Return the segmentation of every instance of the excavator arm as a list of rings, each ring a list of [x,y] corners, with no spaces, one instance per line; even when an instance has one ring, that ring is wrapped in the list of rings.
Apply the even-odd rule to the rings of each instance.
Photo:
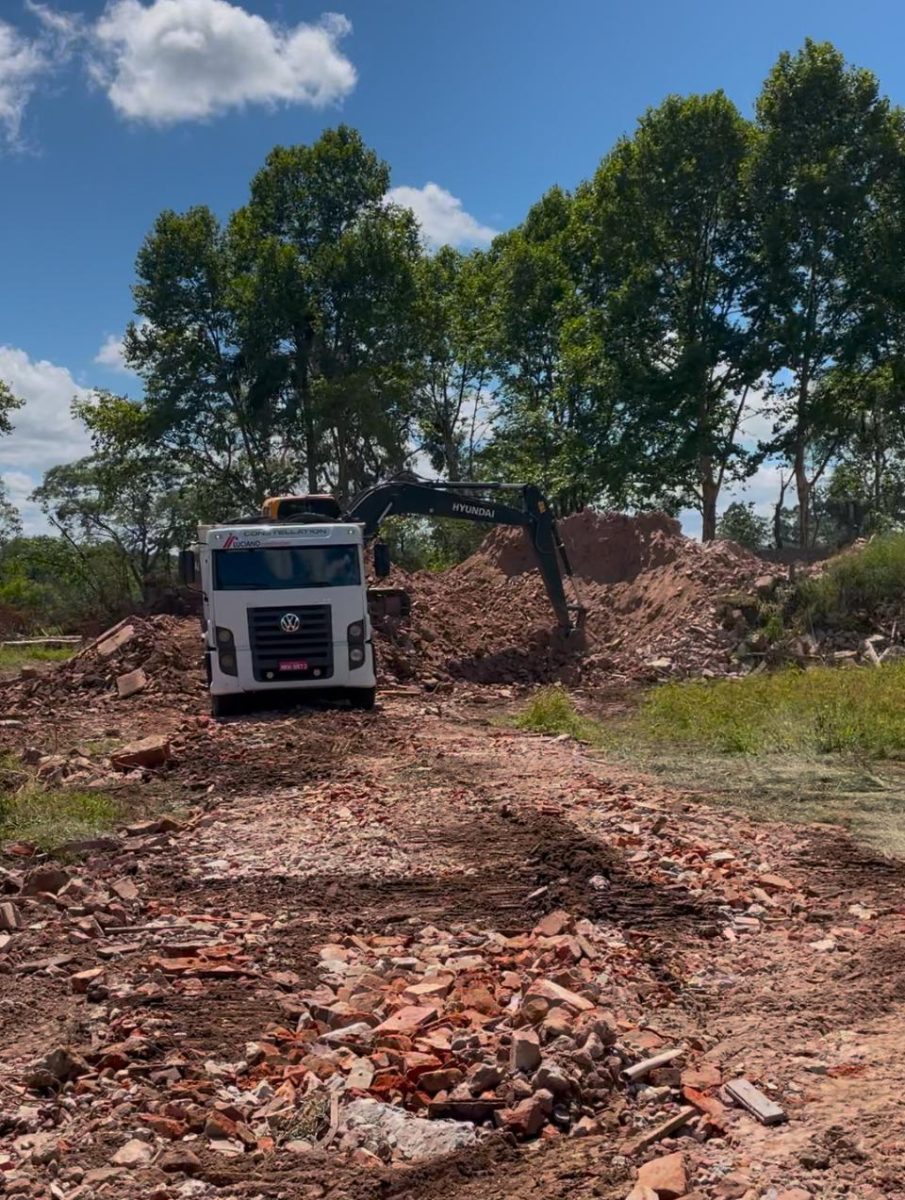
[[[527,533],[560,628],[568,634],[582,627],[585,610],[578,604],[569,604],[563,579],[573,576],[566,550],[559,535],[553,511],[539,489],[532,485],[511,485],[496,483],[445,482],[419,480],[405,477],[377,485],[359,494],[344,515],[347,520],[363,523],[365,538],[375,537],[384,519],[393,515],[405,515],[452,518],[495,525],[523,527]],[[521,506],[497,501],[494,494],[499,492],[519,493]]]

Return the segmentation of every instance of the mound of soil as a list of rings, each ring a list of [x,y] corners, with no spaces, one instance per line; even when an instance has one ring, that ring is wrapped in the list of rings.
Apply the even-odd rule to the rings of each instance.
[[[629,680],[674,674],[725,673],[734,667],[729,654],[736,639],[724,630],[717,612],[719,598],[730,591],[749,590],[764,568],[760,559],[730,541],[703,545],[682,535],[678,522],[662,514],[626,515],[583,512],[563,520],[559,526],[574,572],[574,598],[587,609],[584,637],[566,639],[555,631],[555,620],[527,538],[521,530],[495,530],[473,556],[452,570],[439,574],[422,572],[395,580],[412,594],[413,610],[408,623],[387,619],[378,624],[379,650],[385,674],[396,679],[464,679],[476,682],[538,682],[555,679],[592,684],[615,678]]]

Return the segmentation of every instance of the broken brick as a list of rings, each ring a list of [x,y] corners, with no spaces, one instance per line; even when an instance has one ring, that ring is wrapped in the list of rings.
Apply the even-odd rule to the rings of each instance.
[[[522,1029],[513,1032],[510,1050],[510,1069],[515,1072],[532,1073],[540,1066],[542,1056],[541,1054],[539,1037],[534,1030]]]
[[[517,1137],[530,1138],[538,1134],[552,1111],[552,1097],[547,1093],[536,1093],[513,1108],[503,1113],[503,1125]]]
[[[152,768],[164,765],[171,758],[171,743],[169,738],[163,735],[153,735],[126,745],[111,755],[111,761],[114,767],[121,770],[129,770],[137,768]],[[150,824],[157,825],[158,821]]]
[[[560,909],[550,913],[537,923],[534,932],[544,937],[555,937],[568,929],[572,920],[569,914]]]
[[[96,646],[96,652],[101,657],[106,658],[111,656],[134,638],[136,632],[133,625],[128,624],[109,636],[105,636]]]
[[[384,1021],[376,1027],[375,1033],[412,1033],[435,1020],[439,1014],[437,1008],[429,1005],[409,1005],[399,1009]]]
[[[138,668],[117,677],[116,682],[117,691],[119,698],[125,699],[144,691],[148,685],[148,678],[143,668]]]
[[[22,887],[22,895],[33,896],[43,893],[56,894],[61,891],[70,879],[69,873],[61,867],[53,863],[49,863],[36,867],[30,871],[26,877]]]
[[[79,972],[70,976],[70,983],[73,993],[77,995],[82,995],[87,993],[91,985],[103,976],[104,972],[104,967],[98,967]]]
[[[529,990],[529,998],[540,997],[546,1000],[553,1006],[565,1005],[579,1012],[587,1011],[594,1007],[593,1003],[587,999],[547,979],[541,979],[533,982]]]
[[[681,1151],[652,1160],[640,1167],[638,1175],[638,1185],[649,1188],[655,1192],[659,1200],[679,1200],[687,1193],[687,1180],[684,1157]]]

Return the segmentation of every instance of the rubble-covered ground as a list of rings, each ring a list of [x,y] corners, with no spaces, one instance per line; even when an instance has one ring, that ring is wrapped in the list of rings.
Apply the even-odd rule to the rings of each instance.
[[[581,683],[596,706],[619,709],[636,679],[738,671],[723,595],[757,590],[762,563],[728,543],[698,547],[665,518],[579,515],[562,524],[589,617],[582,647],[551,639],[549,607],[521,540],[501,533],[445,577],[413,576],[413,618],[379,629],[384,686],[377,711],[261,711],[219,724],[207,716],[196,621],[130,617],[61,665],[28,669],[0,686],[0,762],[4,786],[104,794],[123,814],[117,829],[47,854],[22,839],[0,845],[0,1195],[59,1200],[239,1198],[310,1200],[905,1200],[905,1128],[898,1081],[905,1039],[905,866],[868,854],[835,828],[759,824],[613,764],[571,740],[519,733],[503,720],[532,682],[560,677]]]
[[[866,855],[836,830],[757,825],[605,763],[572,741],[520,734],[495,720],[512,701],[511,688],[463,688],[435,697],[390,687],[376,712],[264,713],[217,725],[202,714],[194,691],[149,687],[123,700],[113,687],[78,686],[77,673],[96,669],[94,650],[64,670],[5,689],[1,745],[61,785],[108,787],[127,809],[146,810],[148,797],[173,815],[135,822],[54,860],[22,844],[4,846],[0,872],[0,1179],[6,1195],[70,1200],[201,1197],[505,1200],[553,1198],[759,1200],[902,1200],[905,1135],[898,1080],[905,1039],[905,869]],[[740,1078],[779,1108],[780,1123],[765,1125],[731,1099]],[[128,667],[141,629],[117,650]]]

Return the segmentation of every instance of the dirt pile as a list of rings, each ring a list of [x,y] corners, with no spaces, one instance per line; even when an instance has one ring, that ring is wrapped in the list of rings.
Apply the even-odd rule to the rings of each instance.
[[[202,696],[203,688],[198,622],[166,616],[135,617],[123,620],[86,645],[70,659],[48,670],[37,667],[24,667],[18,679],[3,686],[2,693],[6,706],[22,710],[81,697],[90,702],[107,699],[128,699],[134,696],[182,698]]]
[[[575,574],[577,599],[588,609],[584,640],[567,641],[553,631],[554,617],[527,538],[520,530],[494,531],[474,556],[445,574],[418,573],[402,580],[414,599],[410,622],[383,620],[377,628],[384,672],[397,679],[463,679],[479,682],[535,682],[553,679],[592,684],[612,679],[631,680],[734,670],[731,654],[736,638],[720,621],[721,598],[734,591],[750,592],[764,568],[760,559],[730,541],[704,545],[683,536],[678,522],[660,513],[637,516],[583,512],[561,521],[560,528]]]

